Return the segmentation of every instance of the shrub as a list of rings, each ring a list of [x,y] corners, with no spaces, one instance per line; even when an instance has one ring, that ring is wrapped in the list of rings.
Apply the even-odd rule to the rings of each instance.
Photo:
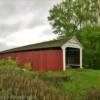
[[[5,65],[5,60],[3,59],[1,60],[0,61],[0,66]]]
[[[65,82],[66,82],[70,81],[70,77],[66,75],[57,74],[53,75],[48,75],[48,73],[39,73],[38,76],[38,78],[42,80],[47,84],[49,85],[50,84],[54,85],[53,86],[61,88],[62,87],[62,83]]]
[[[32,66],[31,63],[26,63],[24,66],[25,69],[31,71],[32,70]]]
[[[98,89],[92,88],[94,89],[90,89],[86,95],[85,100],[100,100],[100,89]]]
[[[61,92],[54,87],[49,85],[49,86],[45,84],[42,80],[38,80],[37,76],[36,78],[33,78],[28,76],[23,72],[15,72],[17,71],[6,69],[8,70],[2,69],[0,71],[0,99],[5,100],[3,99],[8,100],[71,100],[71,96],[70,98],[69,94],[66,93],[66,94],[63,92]]]
[[[7,60],[5,60],[5,65],[12,66],[16,66],[16,61],[15,61],[10,57],[9,56]]]
[[[0,62],[0,66],[4,66],[13,68],[17,67],[16,61],[15,61],[10,57],[6,58],[8,59],[2,59]]]

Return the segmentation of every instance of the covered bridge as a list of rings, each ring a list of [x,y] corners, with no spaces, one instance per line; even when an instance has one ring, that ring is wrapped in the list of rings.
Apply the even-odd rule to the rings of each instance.
[[[71,37],[69,37],[66,39],[54,40],[40,43],[36,44],[33,44],[25,46],[12,49],[7,50],[2,52],[0,52],[0,59],[5,59],[9,57],[10,57],[15,60],[17,61],[18,66],[23,66],[28,63],[31,63],[33,70],[41,71],[60,70],[65,70],[67,68],[75,68],[79,67],[77,68],[82,68],[82,46],[81,44],[75,36]]]

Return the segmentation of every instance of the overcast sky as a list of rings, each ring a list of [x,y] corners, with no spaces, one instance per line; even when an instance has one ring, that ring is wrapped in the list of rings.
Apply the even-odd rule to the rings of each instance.
[[[53,6],[53,5],[58,3],[62,1],[63,0],[0,0],[0,51],[10,48],[11,48],[24,45],[35,43],[43,41],[50,40],[56,37],[52,32],[51,25],[50,27],[49,23],[47,19],[47,17],[49,14],[49,8],[50,10]]]

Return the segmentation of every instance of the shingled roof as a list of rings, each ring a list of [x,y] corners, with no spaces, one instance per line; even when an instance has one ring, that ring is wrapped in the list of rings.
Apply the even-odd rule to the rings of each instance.
[[[27,45],[25,46],[15,48],[7,50],[6,50],[0,53],[5,53],[16,52],[23,51],[34,50],[45,49],[52,48],[56,48],[60,47],[66,42],[72,38],[70,37],[68,37],[68,38],[56,40],[48,41],[40,43]]]

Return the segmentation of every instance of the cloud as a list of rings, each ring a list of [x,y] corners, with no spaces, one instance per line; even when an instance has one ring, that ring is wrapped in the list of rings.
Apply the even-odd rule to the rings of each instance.
[[[39,42],[46,41],[49,39],[49,40],[56,37],[56,35],[54,34],[49,35],[51,36],[47,35],[44,34],[45,30],[50,28],[50,26],[48,25],[43,25],[45,26],[40,26],[39,28],[39,26],[33,29],[26,29],[15,33],[10,35],[11,36],[6,37],[6,41],[10,41],[6,44],[10,44],[10,45],[15,47],[16,46],[20,46],[30,44]],[[39,38],[36,38],[37,37]],[[41,37],[43,38],[40,38]]]
[[[55,38],[55,34],[52,33],[52,30],[50,26],[48,20],[47,22],[47,17],[49,13],[49,8],[50,10],[53,6],[53,5],[58,3],[62,1],[63,0],[0,0],[0,37],[1,41],[0,39],[0,49],[5,48],[13,47],[22,45],[26,45],[26,44],[39,42],[52,39]]]
[[[0,28],[0,33],[3,33],[1,34],[0,35],[1,36],[5,37],[7,35],[12,34],[12,33],[23,29],[28,28],[28,25],[33,21],[31,20],[35,20],[35,15],[33,13],[29,13],[25,16],[26,15],[21,16],[17,16],[17,15],[9,18],[3,21],[1,21]],[[26,17],[23,17],[24,16]],[[34,24],[34,26],[35,26],[35,25]]]
[[[8,48],[12,48],[6,44],[7,41],[3,38],[0,38],[0,51],[4,50]]]
[[[6,50],[7,48],[9,48],[5,43],[0,43],[0,51]],[[11,47],[10,47],[11,48]]]
[[[1,23],[0,26],[0,34],[1,32],[0,37],[4,37],[20,29],[20,25],[22,25],[20,23],[12,24],[13,25]]]
[[[7,19],[5,18],[10,17],[17,15],[27,14],[29,12],[34,12],[32,13],[39,12],[43,12],[39,15],[41,16],[43,13],[44,15],[46,11],[47,13],[49,8],[50,9],[53,5],[54,4],[62,0],[0,0],[0,18],[5,19],[3,18]]]

